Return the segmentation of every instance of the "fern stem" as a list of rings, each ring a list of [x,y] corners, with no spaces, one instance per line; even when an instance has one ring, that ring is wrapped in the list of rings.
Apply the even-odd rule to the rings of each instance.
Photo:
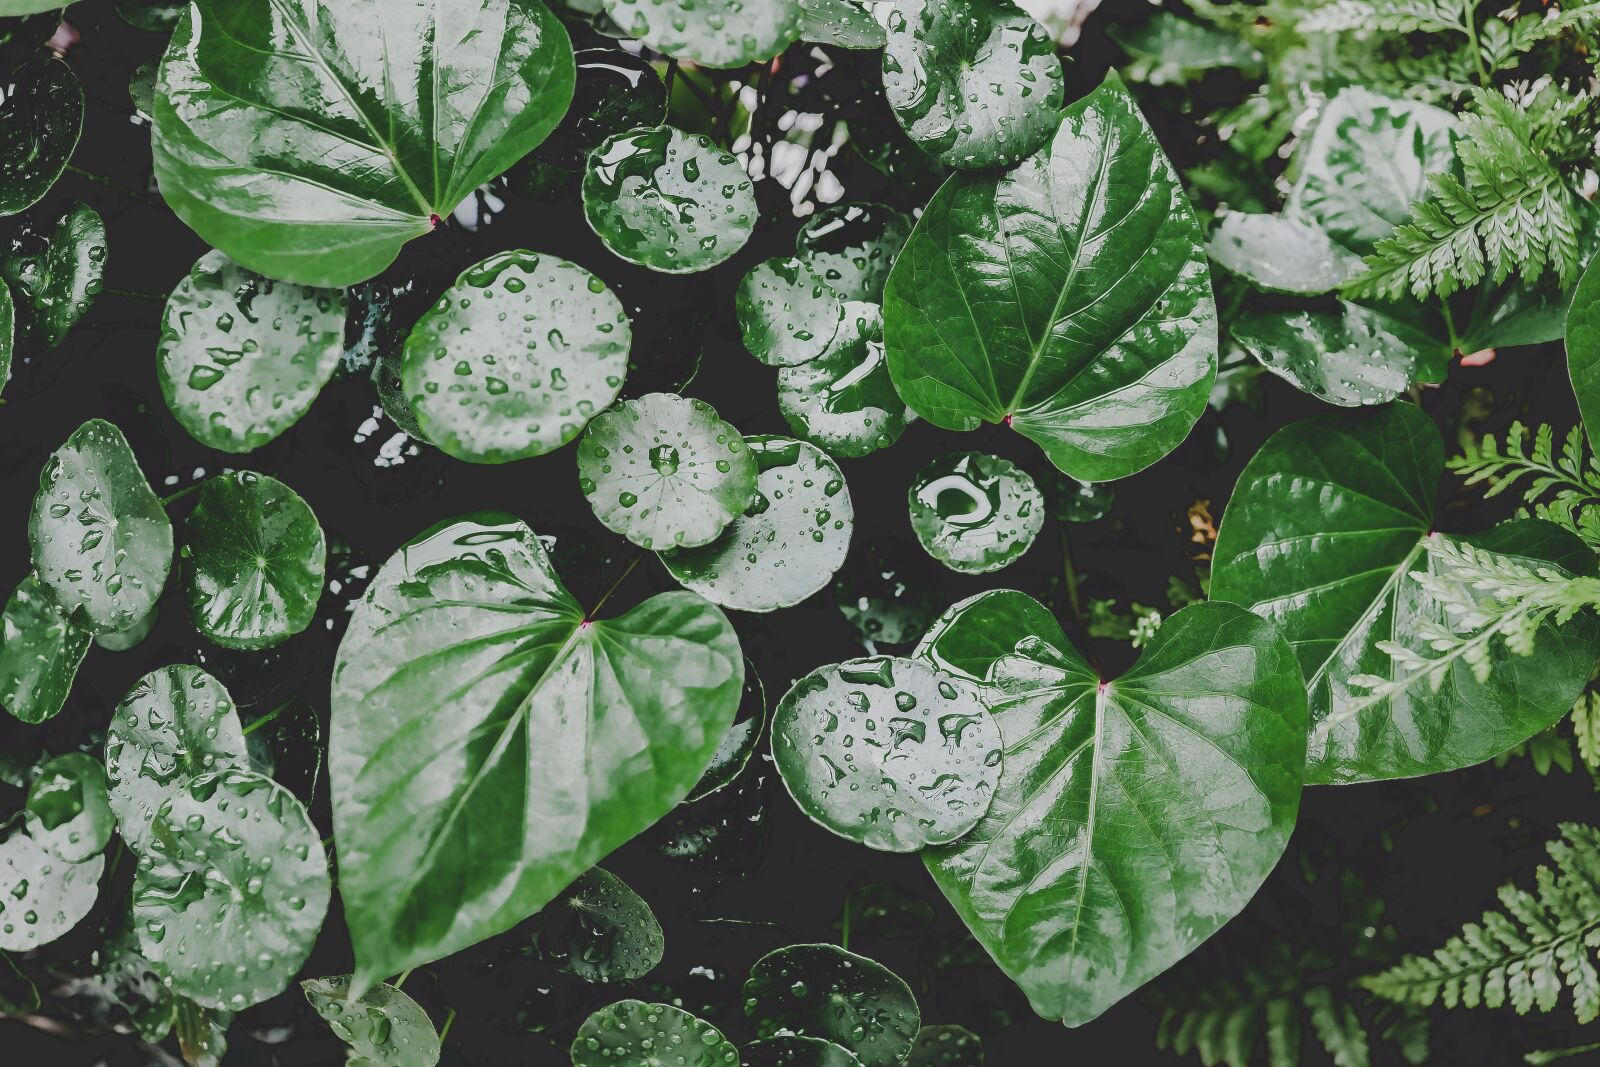
[[[1479,84],[1487,89],[1492,82],[1483,57],[1475,22],[1475,10],[1477,0],[1462,0],[1462,22],[1468,38],[1469,46],[1477,69]]]

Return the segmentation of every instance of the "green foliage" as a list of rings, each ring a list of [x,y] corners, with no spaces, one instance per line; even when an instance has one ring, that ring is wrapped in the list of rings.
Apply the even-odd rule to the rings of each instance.
[[[1485,499],[1516,489],[1526,506],[1520,513],[1551,521],[1584,539],[1590,546],[1600,550],[1600,461],[1586,445],[1582,427],[1573,426],[1564,436],[1560,450],[1556,452],[1554,430],[1547,424],[1539,424],[1530,437],[1525,423],[1513,422],[1502,443],[1490,434],[1464,442],[1463,454],[1446,461],[1449,470],[1465,477],[1466,485],[1486,484]]]

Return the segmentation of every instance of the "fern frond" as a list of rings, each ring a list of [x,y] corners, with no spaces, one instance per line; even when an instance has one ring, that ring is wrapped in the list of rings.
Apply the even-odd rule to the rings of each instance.
[[[1553,865],[1538,867],[1533,891],[1508,883],[1499,890],[1501,910],[1486,912],[1479,923],[1470,923],[1432,955],[1407,957],[1391,969],[1360,979],[1360,986],[1385,999],[1426,1008],[1439,1001],[1447,1007],[1499,1007],[1509,1002],[1520,1015],[1535,1008],[1546,1013],[1557,1007],[1563,987],[1570,990],[1577,1020],[1584,1024],[1600,1016],[1600,977],[1590,953],[1600,946],[1600,830],[1579,824],[1562,824],[1561,838],[1546,845]]]
[[[1600,768],[1600,691],[1590,688],[1580,695],[1570,714],[1580,758],[1591,768]]]
[[[1533,433],[1530,447],[1528,428],[1518,421],[1509,429],[1502,447],[1492,435],[1484,435],[1478,443],[1467,442],[1462,455],[1448,460],[1448,470],[1463,476],[1467,485],[1487,484],[1486,499],[1519,487],[1526,509],[1520,514],[1551,520],[1579,536],[1592,546],[1600,549],[1600,462],[1585,446],[1582,428],[1575,426],[1565,434],[1559,455],[1554,448],[1554,432],[1548,424],[1540,425]]]
[[[1296,22],[1296,29],[1302,33],[1335,33],[1356,30],[1376,30],[1401,33],[1420,32],[1436,33],[1451,32],[1468,33],[1461,4],[1456,0],[1335,0],[1335,2],[1310,12]]]

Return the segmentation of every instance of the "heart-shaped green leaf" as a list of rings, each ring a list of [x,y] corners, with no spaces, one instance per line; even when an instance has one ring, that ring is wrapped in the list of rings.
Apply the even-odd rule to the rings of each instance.
[[[753,183],[738,160],[702,134],[686,133],[669,125],[627,130],[610,137],[590,154],[581,189],[588,223],[610,251],[625,260],[667,273],[699,272],[726,260],[744,246],[753,229],[758,212]]]
[[[618,619],[592,621],[561,586],[536,536],[519,521],[450,522],[406,545],[382,567],[357,607],[340,647],[333,677],[329,763],[344,905],[358,963],[357,985],[438,958],[510,927],[543,906],[580,873],[670,810],[692,790],[734,717],[744,672],[736,635],[720,611],[690,593],[660,594]]]
[[[823,207],[810,217],[796,236],[796,257],[806,263],[824,279],[843,300],[880,303],[887,277],[895,259],[911,233],[914,221],[901,210],[874,203],[849,203]]]
[[[971,684],[943,676],[923,661],[876,656],[821,667],[797,681],[780,702],[773,718],[773,759],[791,796],[810,818],[839,835],[882,851],[907,852],[956,840],[971,830],[987,812],[1001,773],[1001,735]]]
[[[1113,80],[1070,107],[1052,141],[1006,174],[958,174],[935,195],[896,262],[885,290],[884,327],[887,362],[900,394],[910,408],[940,427],[971,430],[983,422],[1004,422],[1040,444],[1056,467],[1083,479],[1108,480],[1131,474],[1160,458],[1182,441],[1205,407],[1216,365],[1216,311],[1200,229],[1172,167],[1131,97]]]
[[[103,220],[93,209],[79,202],[57,219],[48,233],[38,233],[25,226],[6,251],[0,251],[0,278],[9,285],[16,304],[16,335],[44,350],[54,349],[89,309],[101,288],[108,243]]]
[[[1266,292],[1308,295],[1328,293],[1360,269],[1361,260],[1331,240],[1323,231],[1293,219],[1264,214],[1232,212],[1222,216],[1207,245],[1211,260]]]
[[[278,480],[247,470],[209,478],[202,486],[185,528],[186,586],[191,616],[198,630],[214,642],[227,648],[262,649],[279,643],[310,626],[321,594],[327,555],[324,534],[312,510],[299,495]]]
[[[0,950],[24,953],[61,937],[86,916],[95,903],[105,863],[103,855],[97,855],[82,863],[69,863],[49,854],[25,832],[14,832],[0,844]]]
[[[1392,697],[1372,694],[1351,681],[1363,675],[1396,678],[1403,672],[1378,642],[1392,640],[1423,654],[1430,650],[1419,626],[1444,620],[1444,609],[1414,576],[1433,567],[1427,543],[1434,534],[1434,503],[1443,469],[1442,441],[1429,416],[1410,404],[1395,404],[1376,411],[1332,413],[1296,422],[1274,434],[1244,468],[1229,502],[1215,550],[1211,596],[1246,606],[1277,624],[1294,648],[1311,694],[1307,782],[1320,784],[1395,778],[1451,770],[1486,760],[1555,723],[1571,706],[1591,674],[1600,627],[1586,614],[1561,625],[1540,626],[1537,656],[1518,656],[1496,643],[1489,651],[1491,675],[1481,683],[1465,660],[1451,664],[1448,684],[1435,689],[1424,679]],[[1537,521],[1503,526],[1472,540],[1481,547],[1594,573],[1595,559],[1576,541]]]
[[[765,612],[798,604],[824,587],[845,561],[854,527],[854,507],[838,464],[814,446],[784,437],[757,436],[744,439],[759,471],[750,502],[716,539],[703,546],[672,549],[661,555],[664,565],[683,586],[723,606],[739,610]]]
[[[1394,399],[1410,385],[1416,373],[1418,354],[1401,335],[1393,331],[1388,316],[1343,301],[1334,309],[1265,310],[1242,313],[1229,327],[1233,338],[1261,364],[1300,389],[1326,402],[1346,407],[1378,404]]]
[[[994,572],[1011,564],[1030,548],[1044,521],[1044,497],[1030,476],[1003,458],[977,452],[958,452],[933,459],[917,475],[907,492],[910,523],[925,551],[952,570],[969,574]]]
[[[605,10],[625,34],[641,41],[657,52],[713,68],[732,68],[759,59],[769,59],[781,53],[799,34],[802,14],[796,0],[605,0]]]
[[[906,1059],[921,1021],[916,998],[903,980],[877,962],[827,944],[799,944],[773,951],[756,962],[744,986],[746,1014],[752,1018],[757,1034],[764,1039],[790,1033],[826,1039],[846,1048],[866,1067],[896,1067]]]
[[[0,617],[0,704],[13,716],[24,723],[41,723],[60,712],[88,648],[92,635],[69,621],[31,572],[11,594]]]
[[[250,452],[279,436],[303,416],[336,368],[344,346],[346,298],[342,291],[273,281],[235,263],[214,250],[201,258],[167,298],[158,350],[157,374],[168,406],[179,423],[200,443],[230,453]]]
[[[848,1050],[826,1039],[792,1034],[757,1040],[746,1045],[740,1050],[739,1067],[861,1067],[861,1061]]]
[[[1105,681],[1068,641],[1049,610],[1020,592],[1001,590],[979,595],[950,609],[929,631],[917,654],[981,686],[1005,740],[1003,773],[989,816],[961,841],[923,854],[935,880],[980,942],[1026,994],[1038,1014],[1076,1026],[1088,1021],[1193,950],[1247,904],[1285,849],[1298,810],[1306,740],[1305,690],[1293,652],[1271,625],[1235,605],[1216,602],[1191,605],[1168,618],[1128,674]]]
[[[81,863],[101,852],[109,841],[115,821],[107,801],[107,779],[102,764],[89,755],[74,752],[57,756],[42,766],[29,788],[25,811],[28,835],[46,852],[69,863]]]
[[[736,294],[736,312],[744,345],[760,362],[776,366],[793,366],[819,357],[829,348],[843,319],[845,302],[820,273],[800,258],[771,259],[753,267],[742,280]]]
[[[897,0],[887,15],[887,42],[882,64],[884,95],[906,134],[930,155],[947,165],[972,170],[1011,165],[1041,146],[1059,123],[1063,89],[1062,69],[1053,40],[1040,24],[1009,0]]]
[[[33,61],[12,74],[8,81],[13,88],[0,103],[0,216],[16,215],[40,200],[57,181],[75,150],[81,134],[84,114],[84,93],[71,67],[58,57]],[[29,5],[36,12],[60,5]]]
[[[570,1051],[573,1067],[731,1067],[738,1062],[738,1051],[716,1027],[681,1009],[665,1004],[623,999],[592,1013],[579,1029]]]
[[[347,975],[301,981],[300,985],[309,1002],[340,1039],[349,1046],[352,1067],[434,1067],[440,1056],[440,1039],[427,1013],[409,996],[396,987],[382,983],[375,984],[357,998],[350,997],[352,978]]]
[[[406,341],[401,376],[409,408],[426,439],[454,457],[473,462],[501,463],[548,453],[574,439],[595,414],[612,404],[626,375],[632,328],[620,301],[588,270],[556,257],[517,250],[499,253],[469,268],[416,323]]]
[[[601,867],[594,867],[582,874],[535,916],[534,945],[541,958],[592,983],[631,982],[651,972],[661,961],[664,949],[663,930],[648,904],[623,881]]]
[[[199,667],[185,665],[163,667],[142,677],[119,702],[107,730],[105,755],[109,805],[117,818],[120,834],[131,849],[142,853],[151,836],[155,813],[175,786],[200,774],[232,768],[249,768],[247,748],[236,706],[221,683]]]
[[[150,488],[124,436],[115,425],[93,418],[79,427],[45,464],[30,516],[29,535],[36,573],[42,585],[74,624],[97,634],[124,630],[147,615],[160,595],[172,562],[173,530],[161,503]]]
[[[561,120],[573,95],[574,63],[567,32],[540,0],[445,0],[425,5],[399,0],[263,0],[259,3],[196,0],[175,30],[160,70],[153,134],[154,166],[161,194],[181,219],[236,262],[267,276],[314,286],[341,287],[372,277],[392,262],[405,242],[428,232],[475,190],[530,153]]]
[[[582,439],[577,455],[580,486],[602,524],[643,548],[693,547],[712,543],[749,504],[757,484],[757,463],[743,437],[703,401],[655,392],[626,402],[597,416]]]
[[[824,354],[798,365],[781,368],[778,375],[778,407],[793,430],[834,455],[847,458],[862,456],[895,443],[903,431],[911,414],[896,391],[883,356],[880,308],[870,303],[853,301],[845,303],[842,323]]]
[[[1565,333],[1569,375],[1590,442],[1600,440],[1600,270],[1592,261],[1578,282],[1566,320]]]

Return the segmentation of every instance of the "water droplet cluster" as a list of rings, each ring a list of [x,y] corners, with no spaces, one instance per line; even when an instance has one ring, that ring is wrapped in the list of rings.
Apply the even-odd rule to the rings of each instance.
[[[1003,568],[1025,553],[1042,527],[1044,516],[1043,497],[1031,477],[1004,459],[979,452],[960,452],[937,458],[922,469],[907,492],[912,528],[929,554],[953,570],[963,573],[986,573]]]

